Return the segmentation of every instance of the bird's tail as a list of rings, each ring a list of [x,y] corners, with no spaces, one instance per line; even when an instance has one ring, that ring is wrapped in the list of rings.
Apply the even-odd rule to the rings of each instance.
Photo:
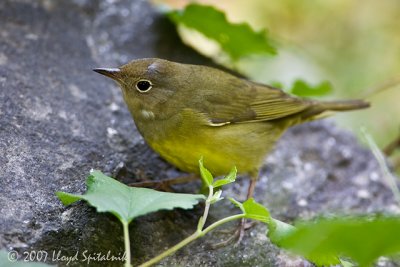
[[[303,112],[301,116],[304,121],[318,119],[326,117],[330,115],[330,111],[335,112],[348,111],[362,109],[367,108],[371,105],[369,103],[363,100],[343,100],[341,101],[315,101],[311,107]]]

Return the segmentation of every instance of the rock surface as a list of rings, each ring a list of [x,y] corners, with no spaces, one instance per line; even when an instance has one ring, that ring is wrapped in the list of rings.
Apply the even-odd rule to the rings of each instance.
[[[21,257],[26,252],[43,250],[48,252],[50,263],[67,264],[57,255],[72,256],[77,252],[123,254],[122,229],[118,221],[109,214],[99,214],[82,202],[65,208],[53,193],[60,190],[75,193],[85,192],[85,178],[91,168],[99,169],[125,182],[137,181],[146,177],[157,178],[179,175],[178,171],[163,161],[149,149],[137,132],[116,85],[91,71],[93,67],[118,66],[134,58],[159,57],[189,63],[212,64],[179,41],[173,26],[144,0],[131,1],[127,0],[102,1],[74,0],[53,1],[2,0],[0,6],[0,122],[0,248],[18,251]],[[274,216],[286,221],[312,217],[316,214],[383,211],[399,212],[389,189],[382,181],[379,167],[370,152],[360,147],[353,136],[336,128],[332,123],[322,121],[292,128],[282,139],[274,153],[268,157],[257,188],[255,198],[269,207]],[[292,258],[269,243],[263,226],[258,225],[247,233],[241,246],[209,251],[207,244],[227,237],[217,232],[202,241],[195,242],[162,262],[159,266],[286,266],[290,263],[302,264],[301,260]],[[194,232],[201,211],[199,207],[190,211],[177,210],[157,213],[139,218],[130,225],[132,252],[135,264],[141,263]],[[237,211],[228,202],[216,204],[211,213],[211,221]],[[243,179],[227,189],[225,193],[240,200],[244,199],[247,180]],[[195,192],[197,183],[181,189]],[[82,266],[86,262],[74,261],[68,266]],[[107,262],[107,266],[120,266],[120,262]],[[91,266],[105,264],[92,261]]]

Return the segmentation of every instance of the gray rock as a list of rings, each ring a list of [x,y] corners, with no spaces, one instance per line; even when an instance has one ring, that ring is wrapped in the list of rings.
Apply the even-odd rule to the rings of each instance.
[[[99,169],[124,182],[175,176],[181,174],[150,150],[137,132],[116,85],[91,71],[92,67],[117,66],[134,58],[157,57],[190,63],[213,64],[181,43],[172,25],[143,0],[133,1],[124,0],[104,1],[75,0],[54,1],[2,0],[0,6],[0,163],[0,248],[17,250],[21,257],[32,251],[47,251],[49,262],[67,265],[60,256],[74,256],[78,251],[81,260],[83,253],[110,253],[117,256],[123,253],[122,228],[117,220],[108,214],[99,214],[82,202],[65,208],[54,194],[57,190],[82,194],[85,190],[85,179],[91,168]],[[276,150],[266,161],[255,195],[256,199],[269,207],[274,216],[287,222],[299,217],[308,218],[320,214],[386,211],[399,212],[391,193],[382,181],[379,167],[370,152],[358,145],[354,137],[327,122],[317,122],[293,128],[283,137]],[[247,232],[242,246],[211,250],[206,246],[227,237],[217,232],[188,246],[162,262],[159,266],[284,266],[290,263],[301,264],[301,259],[291,257],[268,242],[264,226],[259,225]],[[156,213],[138,218],[130,226],[133,259],[135,264],[141,263],[194,232],[202,209],[198,207],[189,211],[178,210]],[[212,208],[210,221],[238,212],[229,202],[220,202]],[[243,201],[248,181],[244,179],[226,189],[225,194]],[[196,192],[198,182],[177,188],[183,191]],[[86,266],[86,262],[74,261],[69,266]],[[119,266],[120,262],[106,262],[110,266]],[[90,266],[105,264],[93,261]]]

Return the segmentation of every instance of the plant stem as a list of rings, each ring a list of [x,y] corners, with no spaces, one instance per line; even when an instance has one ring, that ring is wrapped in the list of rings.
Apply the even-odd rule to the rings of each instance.
[[[361,128],[361,131],[377,161],[383,173],[383,178],[385,178],[390,188],[391,189],[395,199],[399,204],[400,202],[400,191],[397,185],[396,179],[392,174],[389,169],[386,163],[385,158],[381,151],[372,137],[366,130],[365,128]]]
[[[158,262],[167,256],[171,255],[184,246],[199,238],[203,236],[207,233],[219,226],[230,221],[242,218],[246,215],[244,214],[239,214],[227,217],[216,222],[212,224],[203,230],[203,228],[209,213],[209,209],[211,204],[211,200],[213,196],[213,187],[209,185],[209,194],[207,199],[206,199],[204,212],[201,218],[197,229],[194,233],[177,244],[157,256],[146,262],[138,266],[141,267],[147,267],[152,265]]]
[[[207,219],[211,202],[210,203],[212,196],[213,198],[213,188],[210,184],[209,189],[209,194],[207,199],[206,200],[205,205],[205,209],[203,214],[201,223],[198,227],[199,229],[197,230],[202,230]]]
[[[221,225],[234,220],[240,219],[245,217],[245,214],[237,214],[225,218],[213,223],[202,231],[201,232],[199,236],[200,237],[204,236],[204,235],[213,230],[219,226],[221,226]]]
[[[147,267],[152,265],[158,262],[164,258],[172,254],[186,245],[199,238],[203,236],[217,227],[225,223],[242,218],[246,215],[243,214],[238,214],[236,215],[230,216],[216,222],[212,224],[202,231],[197,231],[190,236],[180,242],[174,246],[148,261],[138,266],[141,267]]]
[[[122,222],[123,226],[124,237],[125,253],[126,258],[125,261],[125,267],[131,267],[131,253],[130,246],[129,229],[129,223],[125,222]]]
[[[155,257],[148,261],[138,266],[141,267],[147,267],[152,265],[160,261],[164,258],[172,254],[184,246],[188,244],[193,241],[199,237],[199,232],[197,231],[194,233],[174,246]]]

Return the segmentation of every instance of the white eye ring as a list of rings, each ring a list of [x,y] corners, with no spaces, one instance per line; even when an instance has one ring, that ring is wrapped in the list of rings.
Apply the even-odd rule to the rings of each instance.
[[[145,79],[139,79],[141,80],[137,81],[135,86],[137,90],[141,93],[143,93],[147,92],[152,89],[153,84],[149,80]]]

